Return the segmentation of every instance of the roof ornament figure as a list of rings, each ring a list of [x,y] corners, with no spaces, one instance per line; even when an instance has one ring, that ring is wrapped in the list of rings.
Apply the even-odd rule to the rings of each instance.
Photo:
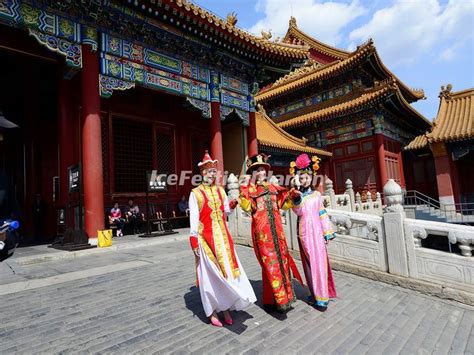
[[[451,97],[452,84],[447,84],[446,88],[443,84],[443,86],[441,86],[441,90],[439,95],[439,99],[440,98],[450,99]]]
[[[289,21],[289,25],[290,29],[292,27],[297,28],[296,18],[292,16],[291,16]]]
[[[226,20],[227,24],[232,27],[236,27],[234,26],[238,23],[237,14],[234,12],[227,14]]]
[[[272,37],[271,29],[267,32],[266,32],[262,30],[261,33],[263,39],[266,40],[270,40]]]

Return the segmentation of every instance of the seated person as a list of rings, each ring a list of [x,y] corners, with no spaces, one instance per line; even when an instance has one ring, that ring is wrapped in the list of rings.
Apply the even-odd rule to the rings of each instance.
[[[189,205],[187,200],[185,196],[183,195],[178,203],[178,206],[179,214],[183,216],[187,216],[189,213]]]
[[[117,234],[116,232],[117,237],[119,237],[123,236],[123,232],[122,231],[125,221],[122,217],[122,213],[118,203],[116,202],[113,207],[110,211],[109,218],[109,222],[110,226],[116,226],[117,228]]]
[[[134,234],[139,234],[140,232],[140,228],[142,220],[143,222],[143,217],[141,213],[140,212],[139,207],[130,199],[128,203],[128,211],[126,212],[126,216],[129,223],[130,227]]]

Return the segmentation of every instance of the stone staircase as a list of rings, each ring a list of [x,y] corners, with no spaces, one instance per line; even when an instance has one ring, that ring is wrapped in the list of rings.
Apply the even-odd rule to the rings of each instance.
[[[435,200],[416,191],[408,191],[408,193],[405,197],[404,209],[411,212],[413,218],[422,220],[460,224],[474,224],[474,211],[468,210],[468,213],[461,213],[454,210],[460,207],[458,206],[445,206],[441,209],[436,206],[440,205],[439,201]]]

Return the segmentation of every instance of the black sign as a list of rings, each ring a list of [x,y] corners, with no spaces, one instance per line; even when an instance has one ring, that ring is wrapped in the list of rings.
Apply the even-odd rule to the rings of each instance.
[[[57,221],[57,225],[60,226],[64,226],[66,223],[66,209],[64,208],[59,208],[58,210]]]
[[[80,187],[81,180],[80,177],[80,167],[79,165],[76,165],[68,167],[68,170],[69,192],[79,191]]]
[[[166,174],[158,174],[156,169],[151,171],[147,171],[147,177],[148,191],[151,192],[166,192],[167,190],[167,186],[166,182],[167,178]]]

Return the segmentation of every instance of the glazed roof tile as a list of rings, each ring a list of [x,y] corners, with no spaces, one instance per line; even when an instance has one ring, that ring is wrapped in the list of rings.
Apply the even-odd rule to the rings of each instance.
[[[275,124],[267,115],[263,108],[259,105],[258,111],[256,113],[256,123],[257,139],[259,144],[265,147],[298,153],[302,152],[307,153],[330,157],[333,153],[320,149],[318,149],[308,146],[306,139],[302,138],[302,140],[291,135]]]

